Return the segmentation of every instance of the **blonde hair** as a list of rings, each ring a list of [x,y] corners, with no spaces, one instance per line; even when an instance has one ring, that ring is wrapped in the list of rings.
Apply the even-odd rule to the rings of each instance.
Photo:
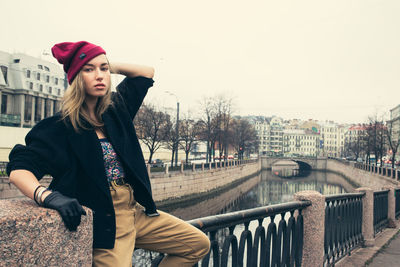
[[[62,120],[66,121],[67,117],[72,125],[75,131],[78,132],[80,128],[85,130],[90,129],[83,123],[82,118],[86,120],[93,128],[102,128],[104,124],[101,116],[112,103],[111,98],[111,83],[105,95],[101,97],[99,97],[95,108],[95,114],[96,120],[91,119],[85,107],[85,103],[86,93],[81,71],[80,71],[75,78],[71,84],[67,89],[64,94],[61,111],[62,115]]]

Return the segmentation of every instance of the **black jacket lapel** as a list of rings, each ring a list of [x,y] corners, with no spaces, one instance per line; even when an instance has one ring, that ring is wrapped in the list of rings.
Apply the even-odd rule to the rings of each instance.
[[[76,133],[73,129],[69,129],[70,132],[68,136],[68,139],[76,155],[79,160],[82,167],[86,173],[88,177],[90,177],[110,201],[111,197],[104,168],[104,164],[101,146],[96,135],[94,131],[88,130],[83,130],[82,129],[80,133]]]

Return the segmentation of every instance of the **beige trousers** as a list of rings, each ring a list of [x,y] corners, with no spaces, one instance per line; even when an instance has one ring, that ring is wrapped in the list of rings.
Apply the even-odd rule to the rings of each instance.
[[[133,197],[133,189],[128,185],[117,185],[113,184],[110,189],[116,216],[116,237],[114,249],[93,249],[93,266],[97,267],[101,266],[132,267],[132,257],[135,247],[159,252],[167,254],[159,265],[160,266],[181,267],[192,266],[196,263],[208,253],[210,247],[210,243],[208,237],[198,229],[180,219],[159,210],[160,216],[154,217],[149,217],[143,212],[144,208],[135,201]]]

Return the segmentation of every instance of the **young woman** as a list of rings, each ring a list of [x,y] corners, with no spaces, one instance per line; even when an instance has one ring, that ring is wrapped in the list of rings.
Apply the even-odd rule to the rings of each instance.
[[[58,43],[52,49],[53,56],[63,65],[70,85],[65,93],[61,112],[38,123],[26,136],[26,145],[16,145],[10,153],[7,171],[11,182],[15,185],[27,196],[33,199],[41,206],[57,210],[69,231],[75,231],[80,223],[81,215],[86,215],[81,205],[93,209],[93,266],[132,266],[132,254],[135,247],[153,250],[168,254],[158,266],[191,266],[207,254],[210,244],[206,235],[196,228],[177,218],[161,211],[157,211],[152,195],[150,182],[141,150],[132,121],[153,81],[154,68],[143,66],[108,62],[105,51],[100,47],[84,41]],[[127,76],[117,87],[117,92],[111,92],[111,72]],[[48,189],[40,185],[39,180],[46,174],[50,174],[53,179]]]

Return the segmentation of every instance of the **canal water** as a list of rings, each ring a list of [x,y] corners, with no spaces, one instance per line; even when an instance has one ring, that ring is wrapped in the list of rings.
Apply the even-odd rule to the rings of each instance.
[[[352,187],[343,176],[333,173],[318,171],[312,171],[307,173],[302,177],[280,177],[276,170],[264,170],[259,175],[254,177],[231,189],[213,196],[209,196],[200,202],[187,206],[168,208],[164,209],[172,214],[185,220],[230,212],[292,201],[294,193],[306,190],[312,190],[317,191],[324,195],[340,194],[354,191]]]
[[[164,210],[184,220],[189,220],[202,217],[264,206],[288,202],[293,201],[293,195],[297,192],[307,190],[317,191],[324,195],[340,194],[354,191],[353,187],[343,176],[333,173],[318,171],[301,172],[301,176],[290,177],[290,173],[299,175],[299,170],[294,166],[284,166],[276,167],[271,170],[264,170],[258,175],[248,179],[241,184],[212,196],[207,197],[194,203],[185,203],[172,207],[163,207]],[[140,251],[134,252],[137,256],[135,257],[137,266],[148,266],[140,264],[140,261],[155,257],[147,252]],[[239,239],[241,231],[243,231],[243,226],[237,226],[235,230],[235,234]],[[256,222],[250,224],[250,230],[256,227]],[[266,225],[269,220],[265,220]],[[292,171],[287,170],[292,168]]]

